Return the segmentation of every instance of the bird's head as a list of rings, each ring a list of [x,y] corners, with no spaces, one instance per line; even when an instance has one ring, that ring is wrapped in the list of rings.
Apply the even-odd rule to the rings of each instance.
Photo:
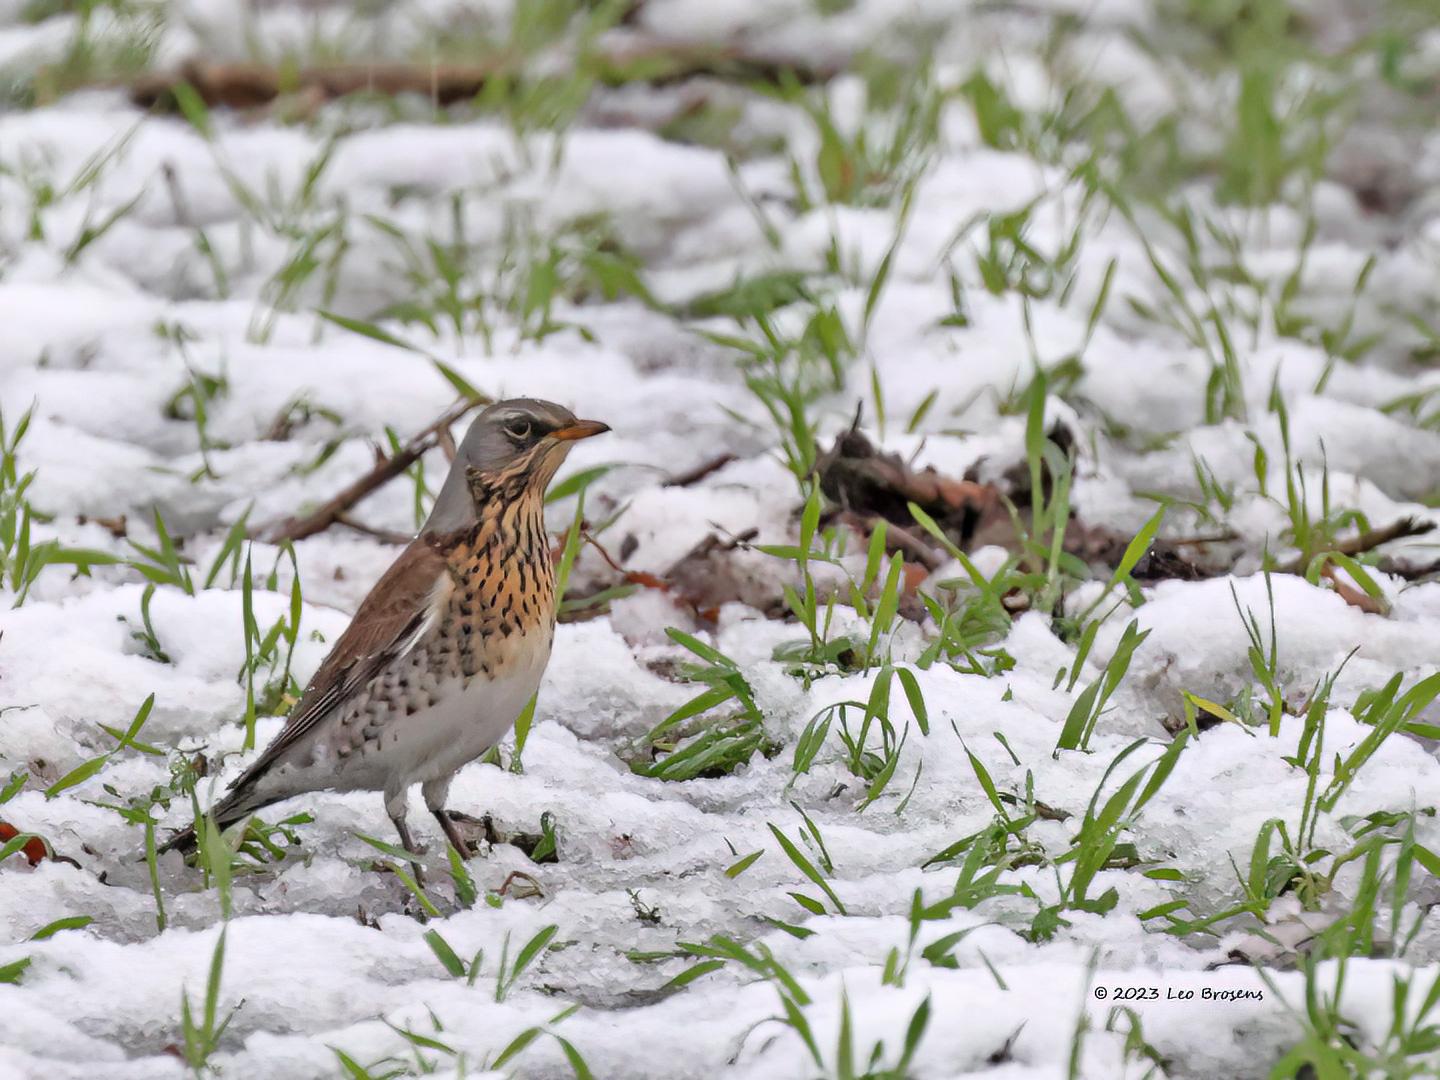
[[[482,506],[498,498],[513,499],[528,493],[541,496],[575,442],[611,430],[604,422],[579,419],[561,405],[536,399],[510,399],[490,405],[475,419],[460,446],[450,472],[425,527],[425,532],[462,527]]]

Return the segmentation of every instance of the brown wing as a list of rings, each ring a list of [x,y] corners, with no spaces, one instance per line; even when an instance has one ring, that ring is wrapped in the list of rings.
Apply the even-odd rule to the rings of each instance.
[[[430,614],[433,592],[446,573],[447,538],[417,536],[375,585],[312,679],[279,735],[272,741],[255,763],[230,786],[238,791],[264,773],[286,749],[292,747],[336,707],[381,671],[407,648]]]

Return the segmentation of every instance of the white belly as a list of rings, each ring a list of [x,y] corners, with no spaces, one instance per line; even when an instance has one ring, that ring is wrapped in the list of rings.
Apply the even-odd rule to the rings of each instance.
[[[517,641],[513,659],[491,678],[480,674],[442,694],[433,706],[397,722],[398,735],[393,743],[385,739],[382,753],[404,786],[446,777],[483,755],[503,739],[538,688],[549,656],[549,632],[547,628],[535,631],[545,639],[537,644]]]

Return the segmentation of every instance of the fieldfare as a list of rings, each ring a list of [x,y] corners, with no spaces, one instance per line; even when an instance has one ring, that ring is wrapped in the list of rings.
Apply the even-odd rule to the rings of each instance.
[[[514,399],[490,405],[471,425],[424,527],[369,593],[304,692],[281,731],[210,813],[222,829],[266,806],[316,789],[379,790],[405,850],[417,854],[406,820],[408,788],[420,782],[425,803],[462,856],[471,852],[445,806],[453,776],[502,740],[539,685],[550,654],[556,614],[555,582],[543,514],[545,489],[575,442],[610,430],[603,422],[580,420],[563,407],[540,400]],[[164,846],[190,849],[196,842],[189,829]]]

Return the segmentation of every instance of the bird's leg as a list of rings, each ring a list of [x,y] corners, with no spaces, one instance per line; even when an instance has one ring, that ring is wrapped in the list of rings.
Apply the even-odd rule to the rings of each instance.
[[[464,837],[448,811],[442,808],[432,812],[436,818],[449,841],[462,858],[467,860],[473,858],[476,853],[474,849]]]
[[[450,843],[461,857],[467,860],[475,856],[475,851],[463,836],[451,815],[445,808],[451,782],[454,778],[454,773],[436,780],[429,781],[422,785],[422,796],[427,807],[436,818]]]
[[[402,788],[397,791],[386,790],[385,809],[400,838],[401,846],[412,856],[411,863],[417,885],[424,887],[423,869],[419,858],[420,850],[414,843],[406,822],[407,808],[406,790]]]
[[[423,868],[419,858],[420,853],[413,840],[407,826],[405,814],[390,816],[400,838],[402,847],[414,857],[410,860],[414,875],[416,884],[423,888],[425,884]]]

